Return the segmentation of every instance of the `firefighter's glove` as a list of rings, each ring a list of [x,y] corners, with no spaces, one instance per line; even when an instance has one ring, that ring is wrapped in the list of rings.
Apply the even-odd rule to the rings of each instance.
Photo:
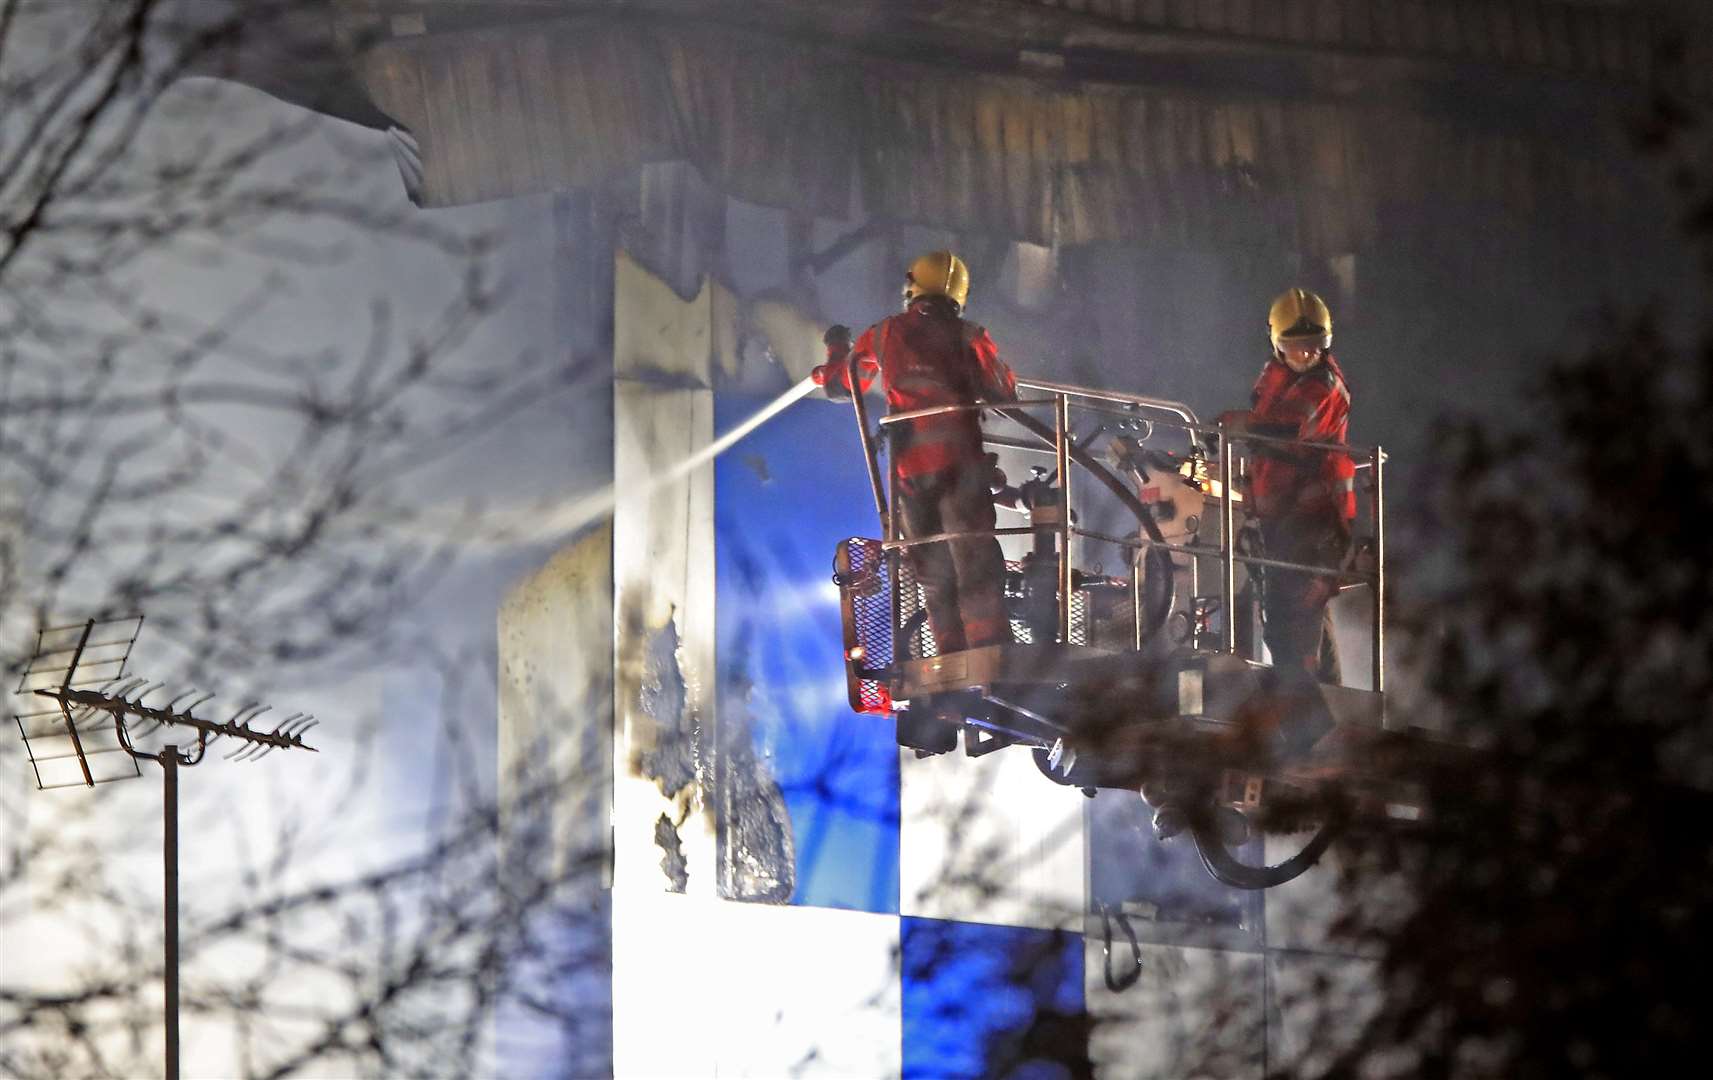
[[[1249,410],[1227,410],[1218,416],[1218,423],[1224,426],[1228,434],[1241,434],[1249,431],[1253,420],[1253,413]]]
[[[823,342],[826,347],[826,362],[812,370],[811,375],[815,383],[822,388],[828,398],[835,400],[847,400],[850,396],[849,386],[845,385],[848,373],[847,362],[852,343],[852,332],[847,326],[833,325],[824,333]]]
[[[851,392],[844,382],[845,374],[843,361],[837,364],[831,363],[820,365],[812,369],[811,376],[816,385],[821,387],[826,397],[832,400],[848,400]]]

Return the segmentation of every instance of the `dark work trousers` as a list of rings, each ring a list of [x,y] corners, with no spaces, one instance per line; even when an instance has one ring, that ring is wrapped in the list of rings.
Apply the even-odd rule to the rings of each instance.
[[[1337,579],[1267,566],[1264,577],[1263,598],[1264,637],[1276,669],[1290,668],[1312,674],[1322,683],[1341,684],[1341,669],[1327,606],[1338,590]],[[1292,516],[1260,522],[1266,558],[1336,569],[1342,562],[1349,542],[1337,519],[1326,515]]]
[[[908,548],[912,569],[924,589],[929,623],[937,649],[941,654],[1011,641],[1003,604],[1004,562],[1000,545],[992,534]],[[899,498],[904,536],[911,538],[946,533],[979,531],[990,534],[997,524],[985,463],[978,459],[963,467],[899,479]]]

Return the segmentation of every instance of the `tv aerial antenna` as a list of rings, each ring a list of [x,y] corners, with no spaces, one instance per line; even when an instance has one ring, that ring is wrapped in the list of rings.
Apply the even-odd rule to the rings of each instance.
[[[242,704],[225,722],[196,715],[215,695],[192,689],[156,706],[144,700],[164,689],[164,684],[126,674],[131,651],[142,629],[142,614],[40,629],[33,655],[21,675],[16,693],[32,699],[34,708],[14,715],[40,790],[98,784],[139,777],[143,761],[161,766],[164,786],[165,1029],[166,1077],[175,1080],[179,1077],[178,933],[178,770],[201,764],[210,745],[225,738],[231,746],[227,760],[258,760],[277,749],[316,751],[302,737],[317,722],[311,715],[295,713],[269,727],[255,725],[271,708],[255,701]],[[153,752],[138,749],[136,739],[165,732],[174,739]],[[179,736],[195,737],[187,751]]]

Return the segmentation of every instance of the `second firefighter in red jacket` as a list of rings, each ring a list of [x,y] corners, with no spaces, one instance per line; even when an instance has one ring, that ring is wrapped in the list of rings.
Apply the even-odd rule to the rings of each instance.
[[[924,589],[929,623],[940,654],[1011,641],[1003,603],[1004,560],[993,531],[996,523],[978,411],[967,409],[905,421],[890,442],[897,508],[907,539],[944,534],[976,534],[909,548],[911,566]],[[995,344],[983,328],[961,317],[969,286],[968,269],[952,252],[936,251],[915,260],[905,278],[903,311],[868,328],[851,347],[864,391],[878,373],[891,413],[1016,400],[1015,376],[999,358]],[[840,342],[829,336],[829,363],[815,369],[814,378],[834,397],[849,392],[848,362],[837,357]]]
[[[1223,415],[1229,431],[1307,442],[1344,444],[1347,439],[1351,397],[1341,369],[1331,352],[1331,316],[1324,302],[1312,292],[1291,288],[1276,300],[1268,314],[1273,352],[1253,388],[1251,410]],[[1251,446],[1250,495],[1253,513],[1259,520],[1266,557],[1295,564],[1337,568],[1347,554],[1356,506],[1353,463],[1349,453],[1257,443]],[[1263,610],[1265,637],[1275,667],[1305,671],[1328,683],[1340,681],[1336,651],[1325,624],[1327,605],[1339,588],[1335,577],[1271,568],[1264,572]]]

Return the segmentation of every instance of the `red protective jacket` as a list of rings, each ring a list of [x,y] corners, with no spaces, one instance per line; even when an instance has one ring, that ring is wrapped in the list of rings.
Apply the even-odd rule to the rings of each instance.
[[[1015,376],[999,358],[996,345],[982,326],[966,321],[932,298],[923,298],[901,313],[887,318],[866,330],[851,347],[859,366],[862,389],[866,392],[878,372],[891,412],[898,413],[947,405],[1016,400]],[[978,414],[972,411],[907,421],[907,431],[894,435],[892,444],[897,475],[908,478],[966,466],[983,458]],[[815,382],[850,388],[847,361],[836,361],[814,369]]]
[[[1320,363],[1298,375],[1277,358],[1268,360],[1253,389],[1250,429],[1254,434],[1318,442],[1346,443],[1351,397],[1342,370],[1329,352]],[[1254,444],[1250,480],[1251,494],[1259,517],[1276,519],[1291,514],[1334,514],[1345,523],[1355,519],[1354,463],[1349,454]]]

